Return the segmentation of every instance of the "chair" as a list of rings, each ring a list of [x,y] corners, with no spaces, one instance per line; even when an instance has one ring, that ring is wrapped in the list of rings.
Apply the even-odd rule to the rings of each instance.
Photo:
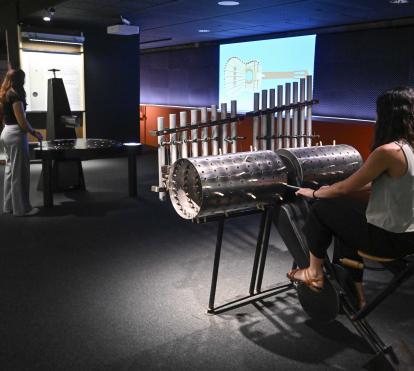
[[[383,265],[385,270],[388,270],[392,272],[394,276],[387,286],[380,292],[363,308],[355,313],[352,319],[357,320],[364,318],[370,313],[402,284],[414,274],[414,260],[410,259],[414,256],[408,256],[400,258],[390,258],[371,255],[359,250],[358,255],[367,260],[374,261]],[[341,259],[341,264],[361,269],[376,269],[364,264],[347,259]]]

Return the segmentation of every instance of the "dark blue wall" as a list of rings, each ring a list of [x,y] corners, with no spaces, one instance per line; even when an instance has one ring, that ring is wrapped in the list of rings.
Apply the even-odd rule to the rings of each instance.
[[[315,115],[368,119],[375,119],[375,100],[379,94],[390,88],[401,85],[413,85],[414,28],[410,27],[403,28],[382,29],[318,35],[315,62],[315,97],[320,100],[320,104],[316,106],[314,111]]]
[[[190,106],[205,106],[217,103],[218,99],[219,81],[219,50],[218,46],[206,46],[202,47],[143,54],[141,56],[141,72],[140,76],[141,82],[141,103]]]
[[[377,96],[387,89],[400,85],[414,85],[414,27],[404,27],[325,34],[318,35],[316,45],[314,95],[321,103],[314,108],[314,115],[367,119],[375,119],[375,101]],[[206,106],[218,103],[219,46],[202,47],[145,54],[141,55],[141,99],[142,103],[193,106]]]
[[[139,141],[139,127],[140,82],[139,69],[140,58],[139,47],[139,36],[124,36],[108,35],[104,29],[85,30],[85,95],[87,135],[91,138],[109,138],[124,141]]]

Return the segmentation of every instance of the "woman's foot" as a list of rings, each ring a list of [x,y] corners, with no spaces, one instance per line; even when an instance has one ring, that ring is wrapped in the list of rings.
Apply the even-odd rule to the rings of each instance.
[[[312,290],[316,292],[320,292],[322,290],[324,282],[324,278],[323,273],[312,272],[309,267],[304,269],[294,269],[287,274],[287,276],[291,281],[293,283],[301,283],[306,285]]]
[[[39,213],[40,211],[40,209],[38,208],[32,208],[30,211],[25,213],[26,214],[14,215],[20,217],[24,217],[33,216]]]

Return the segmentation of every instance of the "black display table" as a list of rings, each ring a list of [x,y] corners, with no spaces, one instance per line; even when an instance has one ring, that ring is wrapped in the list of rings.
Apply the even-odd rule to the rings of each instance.
[[[128,157],[128,180],[129,196],[133,197],[137,196],[137,181],[136,158],[139,149],[142,145],[139,143],[121,143],[115,140],[99,139],[59,139],[61,140],[43,141],[38,147],[34,149],[35,154],[35,158],[42,161],[43,193],[43,197],[44,207],[53,207],[53,181],[52,170],[54,161],[82,161],[96,159],[123,157]]]

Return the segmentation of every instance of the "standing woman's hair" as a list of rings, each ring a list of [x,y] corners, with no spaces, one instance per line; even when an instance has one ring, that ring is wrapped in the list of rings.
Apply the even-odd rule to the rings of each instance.
[[[384,144],[404,139],[413,146],[414,144],[414,89],[407,87],[398,87],[387,91],[377,98],[377,118],[375,127],[374,140],[372,150]]]
[[[0,88],[0,103],[4,104],[7,96],[7,93],[11,90],[15,92],[23,101],[26,106],[26,93],[24,89],[25,75],[24,71],[20,69],[10,69],[7,73],[2,84]]]

